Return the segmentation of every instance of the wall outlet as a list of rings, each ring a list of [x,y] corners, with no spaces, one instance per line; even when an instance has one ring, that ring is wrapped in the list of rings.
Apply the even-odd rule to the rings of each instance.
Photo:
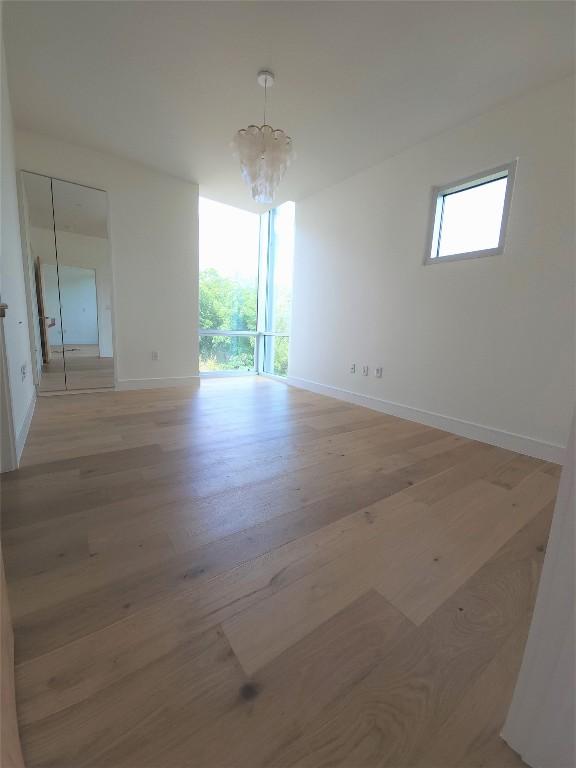
[[[159,352],[157,351],[152,351],[151,356],[153,361],[158,361],[159,359]]]
[[[27,365],[26,363],[21,366],[21,377],[22,381],[24,381],[27,375]]]
[[[356,372],[356,364],[352,363],[350,367],[350,373],[353,374]]]
[[[382,367],[378,367],[376,368],[375,369],[375,376],[378,378],[382,378],[383,371]]]
[[[369,367],[366,365],[365,364],[362,368],[362,375],[364,376],[368,376],[369,372]]]

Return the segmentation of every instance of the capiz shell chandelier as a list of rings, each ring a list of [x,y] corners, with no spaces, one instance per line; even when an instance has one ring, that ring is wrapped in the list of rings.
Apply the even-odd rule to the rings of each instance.
[[[233,140],[233,146],[240,163],[242,177],[251,189],[252,198],[259,203],[273,203],[275,193],[293,157],[292,139],[282,130],[274,128],[266,123],[266,111],[267,91],[274,83],[274,75],[269,71],[258,72],[257,82],[264,88],[264,117],[262,125],[250,125],[236,133]]]

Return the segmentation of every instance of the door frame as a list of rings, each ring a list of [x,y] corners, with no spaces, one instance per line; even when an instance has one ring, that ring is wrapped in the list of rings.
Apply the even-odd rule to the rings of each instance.
[[[37,329],[42,348],[43,327],[38,300],[38,289],[36,270],[37,265],[34,261],[29,239],[29,222],[27,202],[23,184],[22,172],[17,172],[16,177],[19,216],[22,250],[23,267],[28,319],[30,348],[32,363],[32,373],[35,387],[38,394],[41,364],[39,368],[39,360],[44,361],[43,349],[37,350],[35,330]]]
[[[4,333],[3,320],[0,318],[0,473],[15,470],[18,466],[16,446],[16,440],[13,419],[11,394],[6,355]]]

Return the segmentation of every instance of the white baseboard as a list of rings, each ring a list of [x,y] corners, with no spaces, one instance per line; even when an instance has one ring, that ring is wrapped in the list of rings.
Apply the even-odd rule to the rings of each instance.
[[[19,465],[20,461],[25,445],[35,409],[37,398],[36,392],[35,391],[30,401],[23,423],[16,437],[16,441],[15,441],[17,464]]]
[[[289,381],[286,376],[280,376],[275,374],[265,373],[258,374],[265,378],[277,381],[283,383],[287,383],[294,386],[301,386],[292,382],[297,380]]]
[[[541,441],[522,435],[507,432],[460,419],[369,396],[303,379],[290,376],[282,380],[287,384],[405,419],[414,421],[474,440],[479,441],[544,460],[560,464],[564,461],[565,446]]]
[[[137,379],[118,380],[115,387],[118,390],[158,389],[163,388],[176,387],[189,385],[194,383],[198,385],[200,378],[198,374],[194,376],[181,377],[159,378]]]

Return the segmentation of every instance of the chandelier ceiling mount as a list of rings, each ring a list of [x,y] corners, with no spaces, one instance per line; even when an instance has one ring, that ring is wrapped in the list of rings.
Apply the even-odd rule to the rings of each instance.
[[[242,177],[251,189],[252,197],[256,202],[268,204],[273,202],[276,190],[286,171],[293,157],[292,139],[282,129],[275,129],[267,123],[266,114],[268,89],[275,84],[275,74],[268,70],[260,70],[257,75],[257,83],[264,88],[263,121],[261,125],[251,125],[238,131],[233,140],[233,147],[240,162]]]

